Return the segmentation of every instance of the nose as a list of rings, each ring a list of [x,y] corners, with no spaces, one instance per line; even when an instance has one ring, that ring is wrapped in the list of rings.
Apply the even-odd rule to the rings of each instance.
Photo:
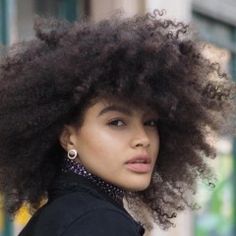
[[[150,139],[145,130],[144,127],[135,127],[134,130],[134,132],[131,143],[132,147],[139,147],[137,146],[148,147],[150,144]]]

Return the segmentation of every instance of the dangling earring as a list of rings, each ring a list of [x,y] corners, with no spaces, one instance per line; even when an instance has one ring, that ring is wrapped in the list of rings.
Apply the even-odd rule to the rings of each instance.
[[[71,160],[73,160],[77,157],[78,153],[76,149],[70,149],[67,154],[68,158]]]

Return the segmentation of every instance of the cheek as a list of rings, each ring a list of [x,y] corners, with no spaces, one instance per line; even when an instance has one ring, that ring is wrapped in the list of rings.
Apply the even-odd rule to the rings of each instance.
[[[152,144],[154,152],[158,155],[160,147],[160,139],[159,134],[154,134],[152,137],[152,141],[153,139]]]
[[[124,143],[123,139],[105,130],[95,129],[94,128],[90,130],[86,130],[86,132],[81,133],[79,138],[78,139],[78,150],[81,150],[85,156],[89,155],[90,156],[97,156],[97,158],[105,156],[109,156],[113,155],[118,151],[123,149]]]
[[[101,131],[97,133],[93,130],[92,132],[87,132],[80,136],[80,142],[78,142],[78,147],[80,159],[85,166],[91,171],[96,174],[100,176],[102,171],[103,174],[107,173],[111,173],[113,176],[118,167],[121,161],[120,158],[124,152],[123,146],[112,136],[106,133]]]

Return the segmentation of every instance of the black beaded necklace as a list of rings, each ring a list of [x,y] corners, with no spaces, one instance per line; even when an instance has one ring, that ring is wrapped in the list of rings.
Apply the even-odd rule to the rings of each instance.
[[[85,168],[82,164],[78,163],[75,161],[68,158],[66,158],[62,170],[62,172],[66,173],[68,172],[72,172],[86,178],[97,185],[98,187],[115,201],[119,204],[123,205],[124,190],[112,184],[105,181],[99,177],[94,175]]]

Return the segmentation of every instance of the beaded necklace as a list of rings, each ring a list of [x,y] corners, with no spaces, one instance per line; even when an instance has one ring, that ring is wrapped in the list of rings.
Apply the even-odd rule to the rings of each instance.
[[[85,168],[83,164],[78,163],[75,161],[68,158],[66,158],[65,161],[64,165],[62,169],[62,172],[66,173],[68,172],[72,172],[86,178],[97,185],[101,190],[109,196],[115,201],[120,204],[123,205],[124,190],[112,184],[105,181],[99,177],[94,175]]]

